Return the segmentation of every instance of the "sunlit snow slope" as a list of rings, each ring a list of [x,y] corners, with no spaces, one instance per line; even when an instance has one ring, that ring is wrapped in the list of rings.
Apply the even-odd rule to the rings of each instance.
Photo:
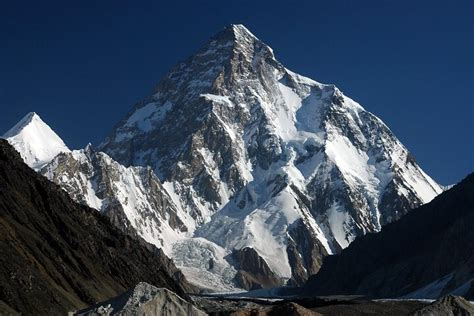
[[[35,112],[29,113],[13,127],[1,137],[4,138],[19,152],[26,163],[31,167],[35,169],[38,169],[53,159],[59,152],[69,152],[69,150],[60,137],[46,124],[42,120]]]

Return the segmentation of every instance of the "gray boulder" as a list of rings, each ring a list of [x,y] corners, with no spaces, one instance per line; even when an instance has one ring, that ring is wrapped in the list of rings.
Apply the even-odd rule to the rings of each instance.
[[[144,315],[150,316],[154,315],[161,316],[202,316],[207,314],[200,310],[171,291],[164,288],[159,288],[144,282],[140,282],[136,287],[116,297],[83,310],[76,312],[75,315],[99,315],[103,316],[107,315],[135,316]]]

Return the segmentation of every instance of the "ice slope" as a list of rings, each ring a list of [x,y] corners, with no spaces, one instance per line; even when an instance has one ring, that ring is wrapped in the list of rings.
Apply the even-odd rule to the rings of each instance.
[[[16,149],[27,164],[34,169],[39,169],[54,158],[58,154],[61,152],[69,152],[69,150],[60,137],[34,112],[30,112],[14,126],[1,137],[5,139]]]
[[[202,288],[209,292],[243,291],[235,285],[234,280],[237,272],[235,268],[228,262],[227,258],[231,255],[231,251],[220,246],[206,239],[197,237],[199,238],[191,238],[181,239],[173,245],[171,256],[174,262],[186,276],[187,280],[193,284],[198,284]]]

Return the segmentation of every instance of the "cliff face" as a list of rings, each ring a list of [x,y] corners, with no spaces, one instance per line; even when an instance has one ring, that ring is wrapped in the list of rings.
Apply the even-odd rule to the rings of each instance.
[[[54,315],[63,314],[115,296],[142,281],[171,290],[183,297],[193,289],[174,265],[160,250],[126,235],[112,225],[109,220],[94,210],[76,203],[59,187],[36,173],[25,164],[18,153],[4,140],[0,140],[0,232],[0,299],[12,309],[25,314],[41,314]]]
[[[470,174],[464,180],[429,203],[414,210],[398,221],[383,227],[380,233],[370,234],[357,239],[339,255],[327,257],[319,273],[309,279],[305,287],[305,293],[318,295],[337,294],[358,294],[382,297],[437,298],[450,293],[472,297],[474,282],[474,232],[471,225],[474,221],[474,174]]]

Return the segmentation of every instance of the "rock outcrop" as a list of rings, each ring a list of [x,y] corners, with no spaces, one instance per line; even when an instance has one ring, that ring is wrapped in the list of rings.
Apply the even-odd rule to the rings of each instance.
[[[263,258],[262,259],[253,248],[246,247],[241,249],[235,249],[232,254],[233,258],[236,263],[236,267],[238,270],[235,278],[236,278],[237,285],[247,290],[253,290],[263,288],[268,288],[282,286],[282,282],[270,269],[268,265]]]
[[[104,302],[98,303],[93,306],[77,312],[73,315],[82,316],[107,316],[111,315],[132,316],[205,316],[207,314],[169,290],[165,288],[158,288],[142,281],[132,289],[118,296]]]

